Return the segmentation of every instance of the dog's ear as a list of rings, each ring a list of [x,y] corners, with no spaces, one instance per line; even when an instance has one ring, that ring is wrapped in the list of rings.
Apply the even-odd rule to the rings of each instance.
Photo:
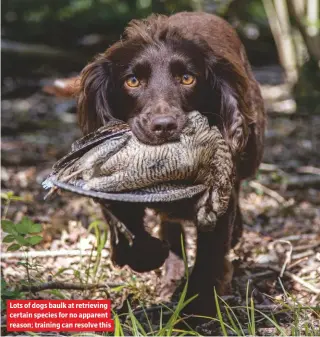
[[[81,77],[77,76],[75,77],[59,79],[56,79],[52,84],[46,85],[42,88],[43,91],[52,95],[59,97],[67,98],[71,98],[75,97],[79,94],[80,88],[80,78]]]
[[[235,156],[241,152],[245,147],[247,143],[249,130],[249,125],[251,118],[246,98],[248,87],[248,80],[243,70],[235,65],[227,62],[225,60],[221,61],[215,59],[207,62],[207,79],[209,80],[210,86],[218,95],[220,99],[220,114],[222,121],[222,131],[229,144],[231,151]]]
[[[111,62],[107,59],[105,55],[101,54],[91,63],[84,68],[80,75],[80,87],[78,99],[78,120],[81,128],[84,134],[91,132],[103,125],[112,118],[111,110],[108,97],[110,97],[113,87],[111,76],[112,69]]]

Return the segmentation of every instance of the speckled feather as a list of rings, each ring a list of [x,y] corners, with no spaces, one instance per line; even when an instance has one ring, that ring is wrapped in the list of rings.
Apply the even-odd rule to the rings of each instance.
[[[233,176],[233,165],[231,153],[218,128],[209,126],[206,118],[198,112],[191,112],[186,125],[178,142],[171,142],[156,146],[143,144],[134,136],[126,124],[120,122],[105,126],[74,143],[71,152],[54,165],[52,173],[43,184],[46,187],[56,186],[80,194],[100,199],[136,202],[167,202],[194,197],[210,187],[212,199],[210,203],[216,216],[223,214],[227,207],[232,188]]]

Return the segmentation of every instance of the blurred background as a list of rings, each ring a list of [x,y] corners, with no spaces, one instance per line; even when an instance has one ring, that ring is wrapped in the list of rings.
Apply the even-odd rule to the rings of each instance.
[[[230,22],[237,30],[247,50],[250,61],[255,70],[257,78],[261,83],[273,85],[286,82],[291,85],[288,89],[302,105],[308,111],[315,109],[319,98],[319,67],[320,53],[319,30],[319,0],[282,0],[276,1],[266,0],[111,0],[2,0],[2,65],[3,131],[5,136],[15,128],[15,123],[6,123],[6,112],[11,110],[14,98],[25,98],[32,95],[51,79],[79,72],[95,54],[104,50],[119,38],[126,24],[133,18],[142,18],[152,13],[171,14],[182,10],[193,11],[199,10],[218,14]],[[287,101],[283,108],[294,110],[295,105]],[[41,104],[37,109],[40,114],[47,115]],[[29,119],[27,124],[35,122]]]
[[[57,78],[71,76],[80,72],[96,53],[103,51],[120,37],[126,24],[133,18],[142,18],[154,13],[170,14],[180,11],[204,11],[217,14],[227,20],[234,26],[245,46],[256,77],[261,85],[266,107],[270,115],[281,117],[285,115],[288,121],[283,123],[285,129],[295,119],[305,116],[314,116],[319,113],[320,87],[320,41],[319,0],[123,0],[2,0],[2,76],[1,80],[2,94],[2,163],[6,166],[37,165],[57,158],[66,152],[72,140],[80,135],[75,122],[75,101],[58,99],[41,92],[41,88]],[[313,139],[306,152],[302,148],[305,164],[315,164],[316,158],[307,152],[314,150],[314,132],[308,132]],[[278,160],[276,155],[267,161]],[[284,157],[279,158],[282,162]]]
[[[265,154],[261,168],[255,180],[243,186],[242,200],[247,234],[252,238],[237,256],[243,256],[243,261],[273,261],[274,248],[269,246],[270,236],[274,240],[296,235],[294,243],[300,247],[300,254],[306,253],[303,263],[297,264],[293,272],[306,273],[315,286],[320,286],[320,260],[319,256],[320,228],[320,70],[320,39],[319,0],[2,0],[2,82],[2,169],[1,179],[4,216],[17,223],[25,216],[44,225],[43,242],[35,248],[39,250],[79,249],[91,249],[94,237],[83,229],[99,217],[97,209],[86,199],[73,196],[69,198],[64,197],[45,203],[43,197],[45,193],[40,184],[54,162],[68,151],[72,142],[81,135],[76,123],[75,100],[66,100],[50,96],[41,91],[42,87],[61,77],[68,77],[78,73],[96,53],[103,51],[119,38],[126,24],[133,18],[143,18],[152,13],[171,14],[180,11],[204,11],[222,16],[234,26],[245,46],[256,77],[260,84],[268,116],[268,125]],[[38,280],[45,278],[48,272],[79,263],[78,257],[60,258],[52,257],[41,264],[45,270],[34,276]],[[11,261],[9,256],[3,255],[4,275],[9,284],[18,283],[25,273]],[[275,285],[271,275],[255,285],[261,290],[272,295],[279,285]],[[285,285],[299,296],[305,296],[293,282]],[[84,271],[79,267],[76,272],[71,272],[73,278],[79,279]],[[121,273],[114,270],[108,277],[115,277]],[[112,270],[110,262],[105,261],[108,265],[104,272]]]
[[[68,111],[74,113],[74,102],[61,102],[57,105],[50,106],[51,98],[46,98],[38,92],[41,87],[58,77],[66,77],[74,73],[78,73],[95,54],[104,50],[119,38],[126,24],[133,18],[142,18],[154,12],[158,13],[169,14],[184,10],[191,11],[200,10],[220,15],[230,22],[237,30],[247,50],[250,61],[261,84],[276,85],[285,83],[289,85],[278,90],[264,93],[269,105],[273,99],[282,99],[283,103],[270,109],[284,109],[290,113],[295,110],[297,102],[303,111],[313,113],[318,110],[320,76],[319,71],[320,50],[319,33],[319,0],[183,0],[24,0],[3,0],[1,17],[2,21],[2,86],[3,136],[12,136],[12,133],[31,131],[39,124],[48,122],[57,116],[67,121],[74,118],[64,113]],[[11,157],[4,156],[4,160],[14,161]],[[294,101],[286,99],[292,94],[294,95]]]
[[[308,68],[309,82],[313,81],[317,71],[320,58],[319,33],[319,0],[281,0],[277,1],[265,0],[119,0],[2,0],[2,49],[3,65],[2,69],[4,97],[9,94],[13,94],[14,86],[10,79],[20,87],[29,80],[29,92],[39,79],[64,75],[69,72],[79,71],[94,54],[103,50],[118,39],[126,24],[133,18],[142,18],[152,13],[170,14],[184,10],[191,11],[199,10],[217,14],[228,20],[237,30],[246,48],[252,65],[256,67],[276,66],[280,64],[291,82],[295,82],[303,76],[301,68]],[[274,74],[274,79],[269,78],[271,84],[281,80]],[[281,69],[277,68],[278,77],[280,77]]]

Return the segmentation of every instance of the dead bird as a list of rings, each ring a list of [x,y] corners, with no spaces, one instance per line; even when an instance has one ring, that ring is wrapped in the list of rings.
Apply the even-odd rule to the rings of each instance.
[[[189,113],[188,120],[179,141],[171,142],[160,145],[147,145],[139,141],[132,133],[126,123],[114,121],[75,142],[72,146],[72,151],[56,163],[51,174],[42,184],[46,188],[54,186],[97,199],[102,199],[129,202],[162,203],[191,198],[200,193],[206,191],[199,199],[197,221],[201,228],[210,228],[217,218],[223,214],[227,208],[232,188],[233,178],[233,165],[231,153],[217,126],[210,127],[206,118],[198,112],[194,111]]]
[[[211,226],[215,219],[225,212],[227,207],[232,187],[233,175],[233,169],[231,153],[220,132],[216,127],[209,127],[207,120],[204,116],[197,112],[192,112],[184,129],[179,142],[173,142],[155,146],[140,143],[125,123],[114,121],[107,125],[75,142],[72,146],[72,151],[54,165],[52,174],[44,181],[43,186],[48,188],[54,186],[98,199],[102,199],[135,202],[168,202],[192,197],[210,188],[199,200],[198,225],[203,228]],[[211,200],[208,199],[211,191]]]
[[[54,187],[54,185],[51,181],[59,179],[59,181],[67,181],[81,173],[91,169],[111,156],[124,145],[128,140],[130,136],[130,129],[128,124],[115,120],[110,122],[106,125],[74,142],[71,146],[71,151],[55,163],[49,176],[42,182],[42,186],[46,189]]]

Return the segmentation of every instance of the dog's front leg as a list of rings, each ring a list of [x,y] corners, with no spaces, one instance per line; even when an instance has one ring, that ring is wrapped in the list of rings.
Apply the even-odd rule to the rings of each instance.
[[[114,203],[108,207],[108,211],[102,206],[102,210],[107,221],[110,221],[110,211],[116,219],[125,225],[125,227],[133,236],[132,242],[129,242],[126,236],[120,230],[116,235],[114,230],[111,227],[111,257],[114,264],[120,267],[127,265],[136,272],[147,272],[159,268],[165,261],[169,254],[169,247],[165,242],[153,237],[145,230],[143,221],[145,213],[145,206],[140,204],[128,203]]]
[[[200,315],[214,317],[216,313],[214,294],[214,288],[219,295],[223,294],[226,286],[225,278],[226,276],[226,255],[231,247],[231,243],[233,232],[234,222],[236,217],[237,205],[237,196],[234,192],[231,197],[227,211],[222,217],[218,219],[214,230],[206,232],[198,230],[197,247],[197,254],[195,264],[189,279],[187,294],[187,299],[197,295],[197,297],[188,304],[182,312],[188,315]],[[193,325],[204,322],[208,322],[208,320],[204,320],[193,318],[186,321]]]

